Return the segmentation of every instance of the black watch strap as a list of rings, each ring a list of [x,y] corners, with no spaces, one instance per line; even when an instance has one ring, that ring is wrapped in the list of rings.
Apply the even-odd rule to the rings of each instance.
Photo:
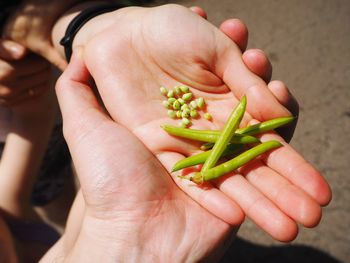
[[[71,58],[72,52],[72,46],[74,38],[77,33],[82,27],[83,25],[91,19],[101,14],[106,13],[125,7],[125,5],[113,3],[107,3],[100,5],[91,7],[84,10],[77,15],[69,24],[67,28],[64,36],[60,41],[60,43],[64,48],[66,59],[69,62]]]

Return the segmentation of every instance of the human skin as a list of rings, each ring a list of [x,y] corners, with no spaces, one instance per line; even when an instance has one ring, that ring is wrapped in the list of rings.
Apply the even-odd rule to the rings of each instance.
[[[126,128],[112,120],[101,108],[89,85],[89,74],[78,54],[58,81],[56,88],[64,123],[64,134],[70,149],[80,183],[82,193],[86,206],[79,234],[75,242],[66,253],[61,253],[59,245],[65,240],[65,235],[41,262],[78,262],[94,262],[98,260],[105,262],[139,262],[145,260],[160,262],[176,261],[181,262],[213,262],[219,259],[236,229],[204,209],[178,188],[158,159],[154,156],[136,136]],[[133,164],[125,166],[125,162]],[[115,156],[121,157],[116,161]]]
[[[198,146],[169,136],[158,127],[165,123],[173,123],[166,116],[161,105],[162,98],[158,91],[161,85],[170,87],[180,84],[190,85],[195,96],[202,96],[206,98],[208,111],[213,115],[213,122],[199,120],[193,124],[193,128],[204,129],[221,129],[229,113],[242,95],[246,94],[248,101],[247,113],[243,119],[244,124],[257,120],[262,121],[290,114],[261,79],[248,70],[242,60],[240,49],[226,36],[207,22],[184,8],[173,4],[150,9],[136,8],[126,8],[97,17],[89,21],[79,32],[75,39],[74,45],[85,45],[84,57],[87,67],[95,81],[105,106],[113,119],[133,132],[158,158],[169,171],[176,161],[195,152]],[[180,188],[205,208],[229,224],[236,225],[241,223],[245,214],[274,238],[281,241],[291,241],[297,234],[297,222],[309,227],[317,225],[321,216],[321,207],[330,201],[331,195],[329,187],[318,171],[276,134],[267,134],[262,136],[261,140],[272,139],[280,140],[285,145],[251,164],[234,176],[226,177],[202,188],[177,178],[177,174],[173,174],[173,179]]]
[[[59,16],[80,0],[52,0],[48,5],[48,1],[38,0],[24,0],[21,4],[11,15],[7,20],[3,30],[3,38],[10,39],[47,59],[52,64],[62,70],[67,66],[65,59],[62,58],[53,46],[50,38],[53,25]]]
[[[0,206],[9,214],[15,217],[20,218],[31,219],[34,213],[31,208],[30,199],[32,188],[36,178],[52,127],[55,112],[53,94],[49,90],[51,79],[50,69],[48,63],[42,58],[29,52],[22,46],[8,40],[0,40],[0,84],[0,98],[3,106],[8,107],[12,113],[11,121],[7,123],[9,131],[0,164]]]

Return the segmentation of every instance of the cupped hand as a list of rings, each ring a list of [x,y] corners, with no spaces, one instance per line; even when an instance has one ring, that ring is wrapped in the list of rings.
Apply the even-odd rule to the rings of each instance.
[[[155,8],[127,8],[96,18],[97,23],[107,19],[110,25],[87,43],[85,51],[85,61],[96,83],[104,104],[113,119],[133,132],[158,158],[164,166],[170,171],[173,164],[180,159],[196,152],[198,146],[167,135],[159,126],[165,123],[175,123],[167,117],[161,102],[164,98],[159,93],[159,86],[172,87],[179,84],[189,86],[196,97],[204,97],[207,103],[207,110],[213,117],[213,121],[209,122],[201,118],[193,122],[193,128],[204,129],[220,129],[239,99],[245,94],[248,100],[247,111],[243,121],[243,126],[253,120],[262,121],[291,114],[282,104],[281,104],[267,87],[264,81],[249,71],[243,62],[241,51],[228,37],[202,18],[185,8],[175,5],[167,5]],[[242,209],[245,214],[276,239],[287,242],[297,235],[297,222],[309,227],[318,224],[321,216],[321,206],[328,203],[331,195],[329,187],[320,174],[295,151],[288,145],[270,153],[235,175],[215,182],[203,188],[194,185],[173,175],[173,179],[180,188],[209,211],[230,224],[240,224],[243,219]],[[262,140],[273,138],[284,141],[275,134],[262,136]],[[82,32],[90,27],[83,27]]]
[[[116,260],[151,261],[169,262],[175,260],[181,262],[197,262],[204,259],[210,262],[219,258],[217,252],[222,251],[229,243],[225,243],[235,232],[231,226],[205,210],[179,189],[168,174],[166,170],[158,160],[134,134],[105,114],[99,106],[97,100],[88,84],[89,74],[83,63],[79,50],[78,55],[74,55],[70,64],[57,83],[56,90],[63,118],[64,133],[74,162],[79,179],[86,206],[86,212],[76,244],[67,257],[73,260],[77,258],[84,263],[84,258],[93,261],[93,255],[102,250],[102,258],[107,255],[109,261],[115,257]],[[91,251],[85,248],[91,246]],[[128,253],[123,255],[119,253]]]

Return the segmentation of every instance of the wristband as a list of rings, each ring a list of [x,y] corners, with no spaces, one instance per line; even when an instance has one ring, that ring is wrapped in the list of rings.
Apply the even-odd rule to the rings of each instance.
[[[71,58],[72,52],[72,46],[74,39],[75,36],[85,23],[86,23],[91,19],[101,14],[106,13],[117,10],[117,9],[125,7],[125,5],[119,4],[114,4],[110,3],[108,4],[100,5],[88,8],[79,13],[69,24],[66,30],[64,37],[59,42],[64,48],[66,59],[69,62]]]

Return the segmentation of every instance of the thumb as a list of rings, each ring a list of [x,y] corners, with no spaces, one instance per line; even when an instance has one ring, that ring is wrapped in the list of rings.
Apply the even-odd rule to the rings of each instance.
[[[83,61],[83,49],[79,46],[74,52],[71,62],[56,83],[56,92],[63,119],[63,129],[68,144],[74,147],[75,142],[78,141],[80,136],[85,133],[88,133],[96,127],[100,122],[104,121],[108,118],[101,108],[90,86],[89,85],[90,75]]]
[[[26,53],[26,48],[23,46],[17,43],[10,40],[8,40],[0,39],[0,57],[1,59],[10,60],[16,60],[20,59],[24,57]]]

